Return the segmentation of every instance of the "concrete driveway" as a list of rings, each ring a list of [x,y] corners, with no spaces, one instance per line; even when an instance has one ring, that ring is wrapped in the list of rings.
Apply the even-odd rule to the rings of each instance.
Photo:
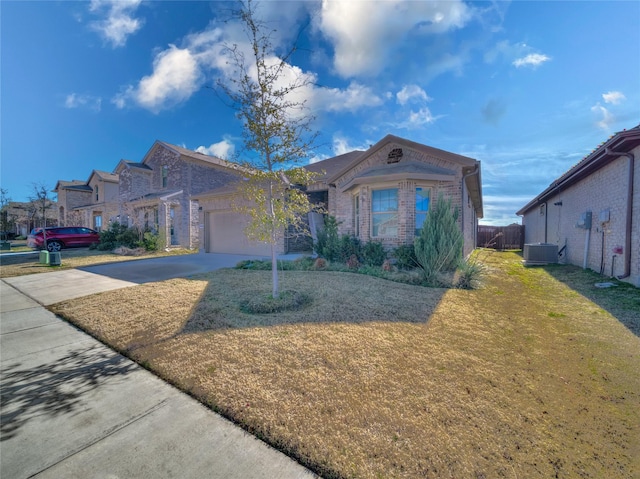
[[[113,263],[79,268],[80,270],[120,280],[139,284],[160,281],[177,277],[186,277],[228,267],[234,267],[238,262],[248,259],[266,259],[262,256],[257,256],[205,253],[191,254]],[[281,258],[294,258],[297,256],[281,256]]]
[[[66,300],[81,297],[100,292],[180,277],[187,277],[216,270],[221,268],[232,267],[242,260],[253,259],[266,259],[261,256],[235,255],[204,253],[193,254],[127,261],[91,266],[75,269],[63,270],[46,273],[6,278],[4,281],[43,305],[49,305]],[[301,255],[281,255],[279,259],[292,260]]]
[[[65,299],[172,277],[190,275],[236,264],[237,258],[220,255],[191,255],[90,267],[94,271],[67,270],[0,280],[0,475],[1,479],[53,478],[311,478],[316,476],[283,454],[273,449],[126,358],[103,345],[42,307]],[[97,274],[95,267],[113,276]]]

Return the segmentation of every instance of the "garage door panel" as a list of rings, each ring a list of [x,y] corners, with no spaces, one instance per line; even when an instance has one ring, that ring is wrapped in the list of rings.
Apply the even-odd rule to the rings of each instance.
[[[215,212],[209,214],[209,239],[208,237],[209,252],[216,253],[242,254],[261,255],[270,255],[271,248],[269,244],[249,241],[244,232],[249,220],[248,216],[233,212]]]

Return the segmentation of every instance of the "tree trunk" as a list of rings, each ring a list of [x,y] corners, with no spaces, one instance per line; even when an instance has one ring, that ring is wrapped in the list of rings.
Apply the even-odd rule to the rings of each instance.
[[[271,219],[271,230],[270,234],[272,271],[272,296],[274,299],[279,297],[278,273],[277,264],[276,246],[277,237],[275,229],[275,212],[273,206],[273,193],[271,179],[270,181],[268,195],[268,212]]]

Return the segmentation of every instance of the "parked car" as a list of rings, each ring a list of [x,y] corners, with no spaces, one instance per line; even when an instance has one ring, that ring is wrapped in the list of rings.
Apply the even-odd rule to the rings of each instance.
[[[51,252],[59,251],[64,248],[88,246],[99,243],[100,239],[100,235],[97,231],[83,227],[48,227],[46,230],[46,236],[47,250]],[[36,249],[44,249],[44,237],[42,227],[31,231],[27,238],[27,246]]]

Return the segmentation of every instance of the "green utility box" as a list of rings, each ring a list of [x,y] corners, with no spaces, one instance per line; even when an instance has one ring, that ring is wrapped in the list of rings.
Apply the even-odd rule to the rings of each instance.
[[[49,255],[50,255],[49,251],[45,250],[41,250],[39,254],[39,263],[42,264],[49,264]]]
[[[0,250],[4,251],[11,250],[11,243],[8,241],[0,241]]]
[[[51,252],[49,255],[49,264],[52,266],[60,266],[61,264],[61,256],[60,252]]]

